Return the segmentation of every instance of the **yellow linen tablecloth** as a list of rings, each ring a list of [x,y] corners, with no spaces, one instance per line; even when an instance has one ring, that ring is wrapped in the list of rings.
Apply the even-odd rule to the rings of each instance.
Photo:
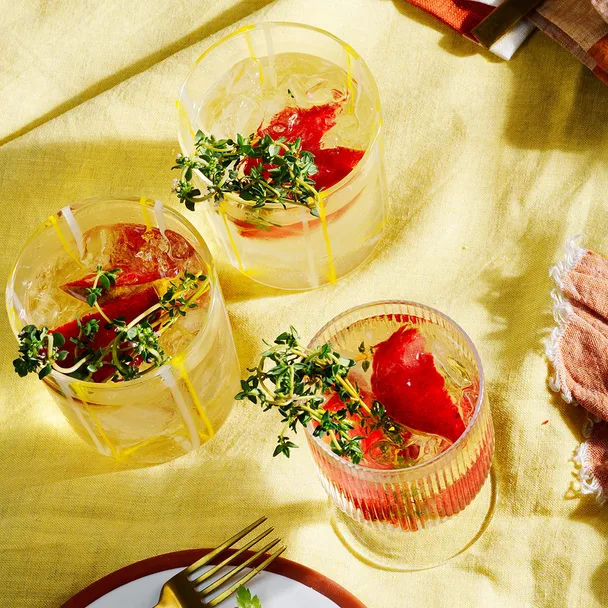
[[[287,556],[324,573],[356,594],[370,608],[443,607],[592,608],[608,605],[607,510],[589,499],[565,498],[572,478],[568,458],[581,437],[582,411],[562,404],[546,387],[547,369],[540,342],[551,325],[548,270],[567,236],[584,231],[585,245],[608,253],[607,89],[565,51],[538,33],[509,63],[500,62],[400,0],[352,0],[177,2],[85,3],[63,0],[54,2],[6,3],[0,44],[3,60],[0,66],[0,139],[0,197],[2,208],[0,272],[3,284],[24,239],[52,212],[73,201],[100,194],[137,194],[172,202],[170,165],[176,149],[175,95],[194,59],[228,29],[265,20],[299,21],[326,28],[352,44],[368,62],[378,82],[385,113],[387,166],[391,209],[385,238],[374,257],[338,285],[311,292],[290,293],[267,289],[238,274],[217,250],[218,265],[243,369],[252,363],[261,338],[293,322],[308,339],[323,323],[350,306],[381,298],[411,299],[438,307],[463,326],[477,345],[485,364],[497,435],[496,469],[499,496],[494,518],[484,535],[470,550],[440,568],[416,573],[393,573],[374,569],[355,559],[342,545],[328,524],[326,499],[307,449],[296,450],[291,460],[271,458],[279,422],[252,406],[238,405],[217,437],[198,452],[162,466],[134,470],[97,455],[75,437],[36,378],[20,380],[11,369],[16,350],[6,316],[2,315],[0,442],[0,599],[11,608],[56,606],[93,580],[135,560],[183,548],[212,546],[256,516],[267,514],[289,547]]]

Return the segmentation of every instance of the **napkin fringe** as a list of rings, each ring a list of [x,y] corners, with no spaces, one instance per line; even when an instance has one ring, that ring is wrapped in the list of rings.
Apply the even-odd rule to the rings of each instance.
[[[580,493],[584,495],[593,495],[601,505],[605,505],[608,501],[608,497],[604,489],[593,473],[589,463],[588,452],[588,440],[591,436],[594,426],[600,421],[599,418],[589,416],[583,427],[583,434],[586,439],[576,450],[572,459],[577,469],[577,477],[580,484]]]
[[[554,266],[550,268],[549,274],[559,289],[552,289],[551,294],[553,302],[553,316],[557,325],[552,331],[550,336],[545,342],[545,352],[555,371],[554,377],[550,377],[548,383],[551,390],[560,394],[566,403],[576,405],[569,389],[566,384],[561,378],[564,368],[559,348],[560,343],[573,311],[572,306],[568,299],[560,290],[564,288],[564,282],[567,274],[576,267],[588,252],[577,243],[583,235],[579,234],[568,239],[565,244],[564,251],[564,257]]]
[[[560,349],[560,344],[566,329],[574,312],[572,304],[568,298],[563,292],[568,275],[581,261],[588,252],[578,244],[581,234],[566,240],[564,258],[549,270],[549,275],[556,284],[556,288],[552,289],[551,296],[553,303],[553,314],[556,324],[549,337],[545,341],[545,352],[555,371],[554,377],[550,377],[548,383],[551,390],[561,394],[562,399],[569,404],[578,405],[562,375],[565,371]],[[583,435],[585,439],[574,452],[572,460],[576,469],[575,473],[579,486],[574,490],[577,494],[594,496],[600,504],[606,504],[608,500],[608,493],[602,486],[599,480],[593,473],[589,443],[594,426],[600,419],[589,414],[583,428]]]
[[[549,270],[549,275],[554,281],[560,289],[564,289],[564,282],[565,276],[577,266],[587,252],[587,250],[581,247],[578,243],[582,235],[579,234],[572,237],[567,240],[564,249],[564,258]]]
[[[560,342],[562,338],[572,312],[572,306],[566,297],[556,289],[552,289],[551,294],[554,303],[553,308],[553,315],[557,325],[552,331],[550,336],[545,342],[545,352],[547,357],[552,364],[555,372],[554,376],[549,378],[548,384],[551,390],[561,394],[562,399],[567,403],[572,404],[574,400],[571,393],[566,383],[561,380],[561,374],[564,368],[559,347]]]

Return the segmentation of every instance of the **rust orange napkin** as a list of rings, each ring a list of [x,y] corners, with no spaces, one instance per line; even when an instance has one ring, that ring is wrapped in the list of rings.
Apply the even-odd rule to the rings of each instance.
[[[527,16],[527,20],[555,40],[575,56],[599,78],[608,84],[608,0],[546,0]],[[475,41],[472,31],[494,8],[488,4],[498,4],[493,0],[482,0],[478,2],[467,0],[407,0],[411,3],[430,13],[460,33]]]
[[[557,323],[546,345],[546,353],[553,365],[555,374],[550,383],[551,388],[560,393],[566,402],[579,404],[589,412],[589,421],[584,430],[585,442],[578,448],[575,460],[581,469],[579,474],[582,493],[595,495],[601,502],[605,502],[608,495],[608,260],[597,254],[579,247],[575,238],[568,242],[564,259],[549,271],[556,284],[552,294],[554,302],[554,317]]]
[[[503,0],[407,0],[412,4],[437,18],[453,29],[477,43],[477,41],[471,31],[500,4]],[[506,60],[510,59],[515,52],[535,28],[529,21],[524,19],[513,28],[492,46],[489,51]]]
[[[475,41],[475,39],[471,32],[481,21],[491,13],[494,7],[484,3],[467,0],[407,0],[412,4],[431,14],[461,34]]]

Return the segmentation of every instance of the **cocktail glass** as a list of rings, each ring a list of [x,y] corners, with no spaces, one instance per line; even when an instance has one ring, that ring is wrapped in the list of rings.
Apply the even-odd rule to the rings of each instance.
[[[252,204],[231,193],[219,204],[206,201],[202,203],[214,232],[233,265],[258,282],[281,289],[308,289],[332,282],[352,270],[371,254],[381,237],[387,196],[383,160],[380,100],[372,74],[363,60],[349,44],[318,28],[292,23],[265,23],[241,28],[210,47],[196,62],[182,88],[178,103],[179,119],[179,141],[183,154],[189,156],[194,152],[194,136],[199,129],[220,138],[235,138],[237,133],[247,136],[268,125],[274,116],[286,108],[328,107],[332,103],[339,107],[335,125],[322,138],[322,148],[345,147],[361,151],[362,158],[339,182],[321,191],[317,218],[302,206],[269,204],[261,211],[262,223]],[[206,179],[199,171],[194,178],[202,192],[206,192]]]
[[[56,328],[91,312],[88,305],[59,287],[77,279],[114,259],[129,257],[131,267],[144,273],[162,263],[163,276],[179,276],[184,269],[202,273],[209,278],[209,288],[192,310],[161,337],[161,343],[172,360],[134,380],[96,382],[78,380],[54,370],[43,381],[75,432],[100,453],[117,459],[149,464],[167,461],[195,449],[214,436],[230,412],[240,372],[230,326],[211,255],[203,239],[193,226],[178,213],[159,202],[136,198],[99,197],[65,207],[42,224],[24,246],[8,281],[6,299],[11,325],[15,335],[27,324]],[[126,225],[132,233],[141,233],[141,243],[147,243],[138,252],[124,247]],[[188,258],[180,257],[177,247],[186,247]]]
[[[310,348],[329,342],[343,357],[361,359],[358,347],[362,342],[370,346],[382,342],[404,325],[415,327],[425,336],[427,348],[433,355],[435,366],[444,378],[446,388],[464,415],[466,430],[453,444],[445,443],[436,436],[414,433],[406,454],[414,458],[412,466],[396,468],[390,464],[391,456],[380,442],[367,452],[359,466],[334,454],[323,440],[312,436],[312,426],[308,427],[307,437],[321,482],[330,497],[333,525],[340,538],[357,556],[377,566],[397,570],[414,570],[428,568],[442,563],[466,549],[480,536],[490,520],[495,500],[494,488],[489,473],[494,450],[494,432],[480,358],[474,346],[462,329],[446,316],[429,307],[409,302],[385,301],[360,306],[349,310],[332,320],[313,338]],[[365,387],[370,373],[362,370],[363,360],[350,373]]]

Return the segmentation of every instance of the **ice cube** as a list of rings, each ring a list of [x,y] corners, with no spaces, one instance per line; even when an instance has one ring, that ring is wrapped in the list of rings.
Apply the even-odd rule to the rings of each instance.
[[[457,403],[460,413],[465,425],[468,425],[474,413],[478,398],[479,398],[479,386],[477,382],[475,382],[463,390],[461,399]]]
[[[365,463],[376,468],[388,469],[405,468],[417,465],[432,459],[449,447],[450,442],[439,436],[413,433],[400,426],[401,441],[396,441],[381,431],[375,431],[363,442]]]
[[[177,322],[163,333],[160,341],[167,355],[175,356],[183,352],[202,328],[204,327],[210,304],[209,291],[197,300],[197,308],[190,309],[187,315],[178,319]]]
[[[47,259],[36,270],[36,274],[26,287],[24,305],[28,313],[27,321],[36,325],[46,325],[52,328],[63,324],[76,317],[87,313],[90,309],[87,304],[79,302],[58,288],[58,277],[73,276],[75,265],[70,256],[58,254]],[[79,271],[78,266],[75,271]]]
[[[308,80],[306,92],[305,92],[308,103],[312,105],[322,105],[331,103],[335,100],[334,91],[329,82],[323,78],[313,77]]]
[[[280,92],[286,94],[285,102],[284,106],[296,106],[304,108],[308,107],[311,105],[306,94],[307,85],[306,82],[306,76],[302,74],[289,74],[288,78],[282,83]]]
[[[99,264],[104,268],[115,268],[128,269],[142,274],[155,273],[161,278],[173,278],[185,270],[196,273],[201,271],[203,266],[193,247],[183,236],[172,230],[166,230],[164,236],[157,227],[148,230],[144,224],[117,223],[93,228],[83,235],[85,246],[85,261],[94,270]]]
[[[233,138],[237,134],[249,135],[257,130],[263,119],[263,110],[259,98],[248,95],[240,94],[233,98],[223,107],[222,111],[213,127],[213,131],[216,136],[226,138]]]
[[[260,70],[268,70],[267,60],[265,57],[261,62],[252,58],[247,58],[233,67],[227,74],[226,80],[222,82],[225,88],[225,95],[229,97],[244,94],[254,97],[261,97],[263,80],[260,74]]]
[[[360,127],[358,120],[353,114],[346,114],[343,112],[336,117],[336,125],[324,136],[322,141],[323,147],[328,148],[342,146],[357,148],[360,137],[358,134]]]
[[[433,355],[436,368],[446,381],[446,387],[452,386],[463,389],[471,385],[472,381],[472,373],[471,364],[465,360],[459,347],[450,337],[439,328],[429,323],[419,327],[426,339],[426,349]]]

